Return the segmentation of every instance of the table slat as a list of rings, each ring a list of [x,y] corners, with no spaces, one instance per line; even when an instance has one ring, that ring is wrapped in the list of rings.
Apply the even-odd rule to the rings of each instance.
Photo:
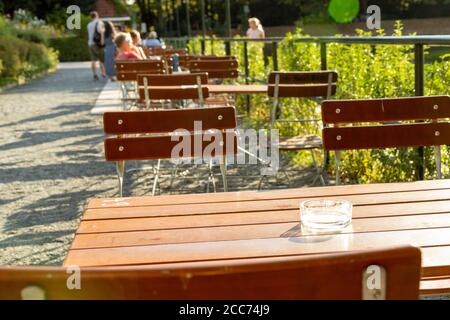
[[[296,199],[268,200],[263,201],[241,202],[229,202],[218,205],[204,204],[172,205],[144,207],[126,207],[95,209],[87,209],[82,220],[129,218],[166,216],[175,215],[186,215],[220,213],[229,213],[259,211],[280,210],[298,209],[300,202],[313,198],[298,198]],[[354,206],[367,205],[375,205],[393,203],[407,203],[440,200],[450,200],[450,189],[444,189],[442,190],[434,190],[406,192],[399,192],[384,194],[360,195],[341,196],[340,199],[350,201]],[[332,198],[327,196],[314,198]]]
[[[206,196],[202,194],[174,195],[164,195],[156,197],[147,196],[128,198],[116,198],[92,199],[88,204],[87,209],[99,208],[122,207],[121,203],[126,202],[130,206],[174,205],[179,204],[214,203],[220,202],[249,201],[272,199],[282,199],[304,197],[312,197],[327,196],[331,197],[344,195],[359,194],[385,193],[394,192],[406,192],[422,190],[450,189],[450,180],[421,181],[405,183],[378,184],[353,185],[295,189],[260,191],[234,192],[210,194]]]
[[[141,246],[95,249],[70,250],[66,259],[66,264],[72,265],[89,266],[124,265],[176,262],[199,261],[226,259],[283,256],[302,254],[311,254],[337,252],[356,250],[367,250],[397,245],[414,244],[421,247],[434,246],[445,246],[450,245],[450,228],[441,228],[437,229],[413,230],[368,233],[340,234],[329,236],[315,236],[288,238],[223,241],[180,244],[171,244],[147,246]]]

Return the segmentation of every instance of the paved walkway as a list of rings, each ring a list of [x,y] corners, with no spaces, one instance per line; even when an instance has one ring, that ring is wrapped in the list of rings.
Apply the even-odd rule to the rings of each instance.
[[[114,172],[112,167],[103,160],[101,145],[103,135],[97,119],[89,114],[100,91],[104,85],[104,81],[92,82],[88,63],[72,63],[61,65],[57,72],[23,86],[16,87],[0,94],[0,264],[60,264],[71,241],[82,207],[87,199],[112,190],[115,185],[101,184],[102,179],[112,180]]]
[[[99,95],[106,82],[92,82],[88,63],[71,63],[62,65],[58,71],[46,77],[0,93],[0,264],[26,265],[35,264],[61,264],[71,241],[86,201],[94,197],[113,197],[117,195],[117,183],[114,164],[105,162],[103,152],[103,135],[100,115],[91,113],[98,98],[106,104],[111,95],[105,94],[117,84],[108,85],[103,95]],[[173,192],[205,192],[206,166],[180,170],[185,179],[176,179]],[[124,189],[126,195],[140,195],[149,194],[154,179],[150,171],[141,171],[127,174]],[[247,174],[259,174],[259,168],[244,168],[229,171],[236,176],[228,178],[230,190],[256,189],[259,181],[255,177],[243,178]],[[312,180],[311,171],[303,171],[292,176],[295,186],[301,186]],[[169,183],[166,169],[166,176],[161,178],[161,190],[166,194]],[[129,162],[128,169],[135,164]]]

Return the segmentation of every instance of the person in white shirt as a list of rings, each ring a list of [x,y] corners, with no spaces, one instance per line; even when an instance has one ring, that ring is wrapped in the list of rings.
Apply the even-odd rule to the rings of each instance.
[[[88,37],[88,43],[91,60],[91,66],[94,80],[99,80],[96,71],[96,62],[99,61],[101,73],[103,78],[106,78],[106,74],[104,64],[105,29],[104,23],[100,20],[97,12],[95,11],[90,12],[91,22],[87,25]]]
[[[262,25],[259,19],[254,17],[248,20],[249,25],[249,29],[248,29],[246,34],[248,38],[255,39],[260,39],[265,38],[265,33]]]

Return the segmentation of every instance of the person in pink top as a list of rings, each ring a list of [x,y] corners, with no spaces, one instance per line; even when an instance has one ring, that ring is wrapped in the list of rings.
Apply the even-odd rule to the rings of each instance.
[[[115,44],[119,51],[119,53],[116,58],[116,60],[142,60],[141,56],[137,54],[133,47],[131,35],[127,33],[120,33],[118,34],[117,34],[114,40]]]

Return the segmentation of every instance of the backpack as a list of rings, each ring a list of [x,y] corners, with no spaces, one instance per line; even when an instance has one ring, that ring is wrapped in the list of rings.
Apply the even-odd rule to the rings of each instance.
[[[93,38],[93,42],[99,47],[101,48],[105,46],[104,43],[102,46],[101,39],[101,35],[98,31],[98,23],[100,22],[97,22],[95,26],[94,34]]]

